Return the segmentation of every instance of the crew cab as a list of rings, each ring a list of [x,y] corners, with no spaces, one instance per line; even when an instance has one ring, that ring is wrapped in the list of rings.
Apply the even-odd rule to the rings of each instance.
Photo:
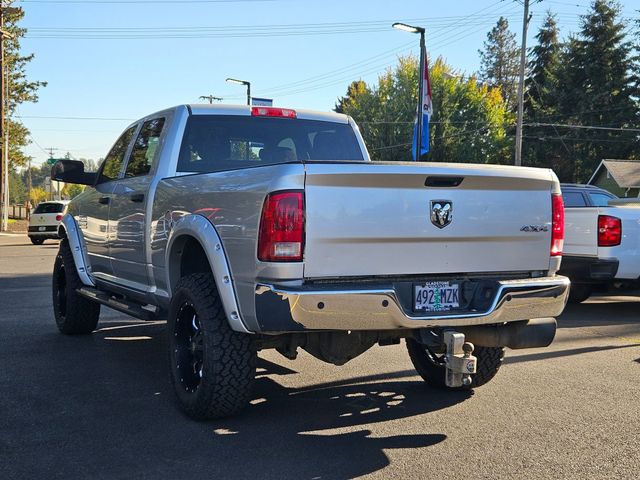
[[[53,309],[58,328],[65,334],[89,334],[95,329],[102,304],[142,319],[167,319],[168,345],[172,381],[180,407],[192,418],[203,419],[236,414],[250,401],[258,350],[274,349],[292,360],[300,348],[323,361],[340,366],[375,345],[392,345],[405,339],[409,355],[419,374],[431,385],[446,388],[476,388],[491,380],[501,365],[505,348],[545,347],[554,339],[557,315],[563,311],[570,286],[567,278],[558,275],[563,245],[563,204],[558,180],[551,170],[488,165],[372,162],[354,120],[342,114],[269,107],[218,105],[182,105],[153,114],[131,124],[114,144],[97,173],[85,173],[81,162],[61,160],[52,167],[52,179],[89,185],[70,205],[59,232],[63,238],[53,271]]]
[[[576,303],[587,300],[595,288],[608,288],[613,286],[638,288],[640,282],[640,199],[620,199],[611,193],[598,187],[590,185],[564,184],[561,186],[565,207],[565,241],[561,273],[571,279],[571,292],[569,301]]]

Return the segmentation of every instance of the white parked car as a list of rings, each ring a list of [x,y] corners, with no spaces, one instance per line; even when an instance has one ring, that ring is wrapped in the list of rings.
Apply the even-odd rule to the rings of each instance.
[[[59,200],[57,201],[46,201],[39,204],[31,214],[28,230],[28,235],[32,243],[36,245],[40,245],[47,239],[59,239],[58,232],[58,227],[66,211],[69,200]]]
[[[638,288],[640,284],[640,200],[636,198],[628,199],[619,199],[609,192],[595,186],[587,185],[563,184],[561,188],[565,206],[565,239],[563,256],[560,272],[571,279],[571,291],[569,302],[578,303],[588,299],[594,289],[608,288],[612,286]]]

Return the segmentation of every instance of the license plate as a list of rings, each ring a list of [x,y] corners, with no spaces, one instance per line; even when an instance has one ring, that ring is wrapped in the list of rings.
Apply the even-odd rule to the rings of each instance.
[[[415,285],[414,290],[415,310],[432,311],[447,311],[459,307],[459,285],[446,282],[429,282],[422,285]]]
[[[45,231],[46,229],[46,227],[42,226],[41,226],[37,229],[40,231]]]

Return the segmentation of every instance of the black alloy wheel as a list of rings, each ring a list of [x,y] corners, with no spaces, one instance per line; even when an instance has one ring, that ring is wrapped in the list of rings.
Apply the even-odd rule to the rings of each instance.
[[[174,340],[174,358],[176,363],[175,367],[181,384],[186,391],[191,393],[195,392],[201,381],[203,373],[204,351],[204,336],[196,310],[192,303],[185,301],[179,308],[173,330]]]
[[[84,286],[79,277],[68,240],[64,238],[60,243],[59,251],[55,261],[52,277],[52,295],[53,311],[57,326],[60,332],[68,335],[89,334],[95,329],[98,322],[100,311],[100,304],[81,296],[77,291]]]
[[[228,417],[238,413],[250,403],[255,376],[257,353],[252,335],[235,331],[231,328],[211,273],[194,273],[181,278],[176,285],[169,308],[168,319],[168,347],[171,381],[180,407],[190,417],[197,420]]]
[[[67,293],[66,270],[61,253],[58,254],[59,262],[59,266],[54,272],[57,288],[54,289],[54,308],[61,318],[66,317],[67,311]]]

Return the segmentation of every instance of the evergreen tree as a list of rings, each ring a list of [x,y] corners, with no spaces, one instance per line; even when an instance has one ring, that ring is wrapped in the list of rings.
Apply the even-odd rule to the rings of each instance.
[[[543,115],[547,116],[557,112],[557,97],[558,81],[557,77],[562,45],[559,40],[559,33],[555,17],[549,10],[545,19],[536,37],[538,44],[531,49],[531,59],[528,64],[529,75],[526,81],[525,112],[531,117]]]
[[[582,27],[578,36],[570,38],[562,62],[562,69],[559,90],[563,94],[559,99],[562,111],[562,123],[575,124],[587,127],[608,127],[620,130],[602,130],[591,128],[565,130],[565,143],[573,143],[575,159],[574,180],[586,182],[603,158],[635,158],[640,152],[637,133],[621,129],[638,128],[638,87],[632,72],[634,64],[633,47],[626,34],[626,24],[620,18],[620,8],[617,2],[609,0],[595,0],[589,13],[582,18]]]
[[[545,20],[536,36],[537,43],[531,50],[531,59],[528,64],[529,75],[526,80],[525,109],[525,123],[548,123],[556,121],[560,112],[559,99],[559,73],[563,46],[559,39],[559,32],[555,16],[548,10]],[[527,126],[524,131],[523,156],[525,165],[553,168],[561,179],[572,180],[573,173],[572,151],[558,139],[551,141],[545,141],[550,133],[557,136],[557,131],[542,127]]]
[[[46,86],[46,82],[27,80],[26,68],[35,55],[22,55],[20,51],[20,39],[26,34],[26,29],[17,26],[24,16],[24,10],[18,9],[15,13],[4,13],[5,23],[5,30],[11,34],[14,38],[6,38],[4,42],[5,50],[5,60],[8,70],[8,83],[9,93],[6,113],[7,117],[13,117],[17,106],[25,102],[37,102],[38,98],[37,92],[39,88]],[[30,143],[28,129],[17,120],[9,118],[6,123],[9,135],[9,156],[10,168],[26,165],[28,158],[22,153],[22,148]],[[4,7],[8,7],[17,2],[12,0],[4,2]]]
[[[509,110],[514,111],[517,104],[517,79],[519,71],[519,49],[516,42],[514,33],[509,30],[509,25],[506,18],[500,17],[496,25],[488,34],[483,49],[479,50],[481,64],[479,79],[494,87],[499,87]]]

